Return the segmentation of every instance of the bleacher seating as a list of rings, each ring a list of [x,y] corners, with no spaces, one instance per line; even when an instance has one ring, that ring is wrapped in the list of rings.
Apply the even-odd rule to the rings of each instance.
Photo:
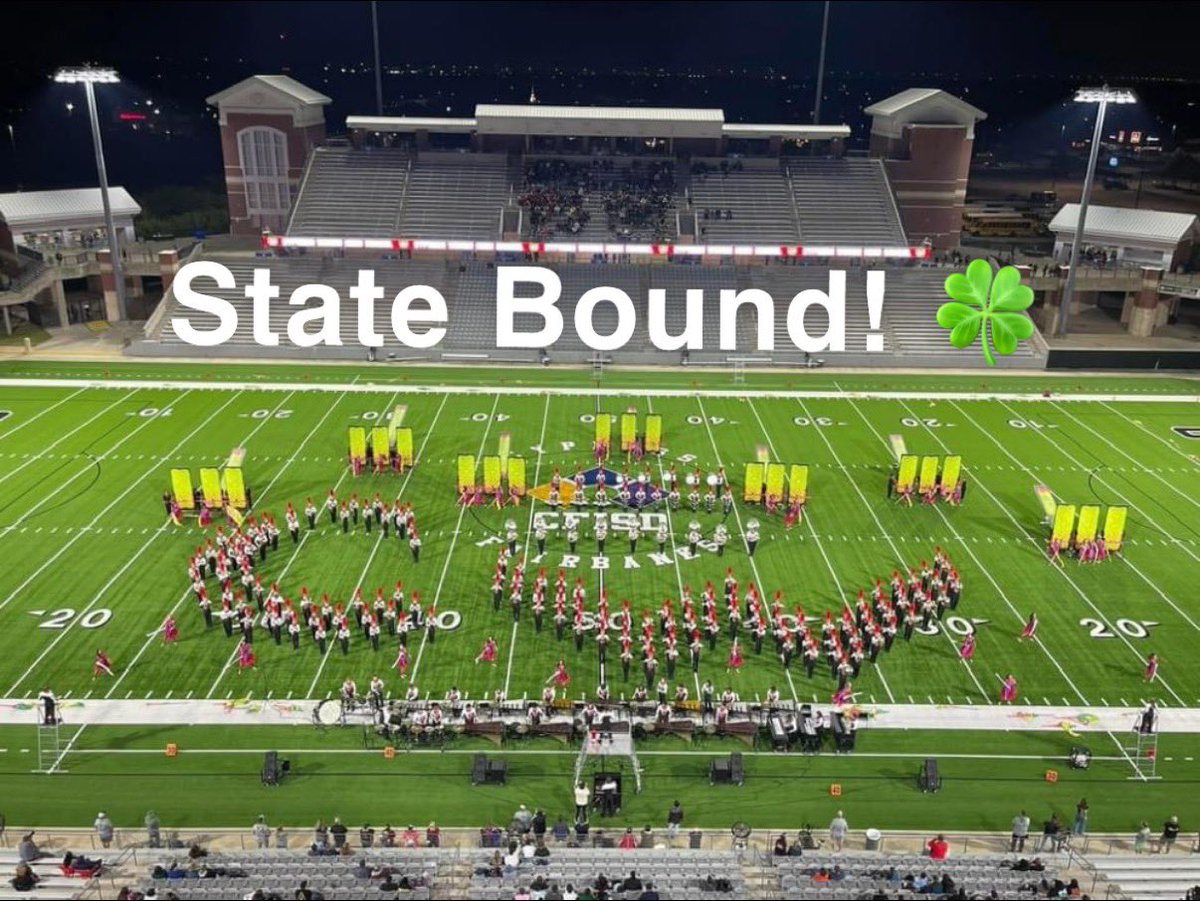
[[[1035,893],[1026,889],[1031,883],[1037,885],[1044,879],[1052,883],[1057,876],[1055,868],[1049,864],[1044,871],[1016,871],[1012,869],[1013,858],[997,856],[974,856],[935,862],[925,855],[909,854],[860,855],[848,854],[825,854],[806,851],[802,857],[773,857],[782,897],[791,899],[810,898],[844,901],[871,897],[881,891],[888,897],[910,898],[937,897],[937,893],[920,894],[901,890],[901,882],[890,882],[881,875],[893,868],[902,880],[905,875],[917,876],[922,873],[934,879],[948,873],[956,886],[964,889],[966,897],[982,897],[1004,899],[1020,899],[1038,896],[1047,897],[1045,892]],[[832,870],[837,865],[845,878],[823,882],[814,881],[811,874],[822,868]]]
[[[538,874],[562,890],[568,883],[578,889],[584,885],[591,885],[601,873],[612,883],[619,884],[634,870],[642,883],[651,882],[663,899],[687,899],[704,898],[737,899],[746,897],[746,886],[736,853],[728,852],[671,850],[623,850],[610,848],[566,849],[556,847],[552,851],[547,864],[523,863],[517,871],[498,877],[476,874],[472,876],[468,898],[472,901],[502,901],[513,898],[519,887],[527,887]],[[702,891],[700,885],[709,875],[729,880],[731,891],[719,893]],[[474,863],[477,868],[486,866],[492,855],[481,852]],[[613,892],[610,898],[637,898],[641,891],[627,893]]]
[[[60,856],[48,857],[31,864],[31,868],[39,880],[36,888],[28,892],[16,892],[10,883],[20,860],[16,848],[2,848],[0,852],[0,898],[20,898],[32,901],[59,901],[59,899],[74,899],[82,893],[88,884],[87,880],[63,875],[60,866],[61,861]]]
[[[907,242],[881,160],[875,159],[799,159],[788,162],[787,166],[802,242],[811,245],[903,246]]]
[[[792,298],[801,291],[812,288],[829,292],[829,266],[770,266],[752,272],[754,286],[767,291],[775,300],[775,338],[777,354],[798,354],[792,343],[787,330],[787,311]],[[864,354],[870,323],[865,291],[865,273],[861,270],[849,270],[847,274],[846,305],[846,354]],[[891,294],[891,280],[896,270],[888,270],[882,326],[885,353],[894,351],[894,342],[889,332],[888,320],[893,302]],[[828,319],[820,308],[813,307],[805,317],[805,326],[810,335],[822,335],[828,324]],[[746,307],[741,311],[746,347],[752,347],[755,336],[752,308]],[[929,322],[934,332],[939,331],[931,316]],[[830,352],[823,352],[821,356],[830,356]]]
[[[699,161],[693,166],[690,193],[698,227],[697,242],[722,244],[726,242],[768,244],[776,243],[797,244],[800,239],[793,202],[785,179],[776,161],[746,160],[722,169],[719,161]],[[710,215],[705,217],[705,210],[730,211],[732,218]]]
[[[294,236],[319,237],[367,237],[388,238],[396,235],[410,160],[409,155],[399,149],[377,148],[320,147],[314,151],[291,218],[288,233]]]
[[[497,240],[500,236],[501,213],[510,193],[506,156],[501,155],[429,152],[422,152],[414,161],[410,172],[397,234],[406,238],[437,238],[471,240]]]
[[[143,890],[153,886],[161,897],[168,889],[184,901],[214,901],[247,897],[256,890],[278,893],[282,897],[291,898],[302,879],[308,881],[309,887],[329,901],[350,901],[367,897],[419,901],[430,898],[443,857],[436,849],[375,849],[341,857],[311,857],[301,851],[228,852],[212,853],[195,863],[213,869],[221,868],[246,874],[199,878],[195,876],[166,879],[147,879],[141,886]],[[388,867],[397,879],[406,875],[411,882],[422,881],[421,887],[395,892],[380,892],[378,879],[366,880],[353,873],[360,859],[373,868]],[[158,855],[165,868],[173,858]],[[191,869],[185,856],[179,863],[184,870]]]
[[[1152,901],[1183,898],[1189,890],[1200,884],[1200,862],[1191,854],[1177,845],[1174,854],[1121,854],[1113,855],[1099,854],[1087,857],[1088,864],[1110,882],[1119,885],[1122,896]]]

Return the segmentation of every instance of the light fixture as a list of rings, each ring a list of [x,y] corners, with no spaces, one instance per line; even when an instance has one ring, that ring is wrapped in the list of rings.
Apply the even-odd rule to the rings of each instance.
[[[57,70],[54,77],[56,83],[74,84],[78,83],[109,84],[120,83],[120,78],[113,68],[82,66],[80,67],[64,67]]]
[[[1124,104],[1137,103],[1137,98],[1133,90],[1122,88],[1111,88],[1107,86],[1083,88],[1077,90],[1074,98],[1075,102],[1088,103],[1095,103],[1102,102]]]

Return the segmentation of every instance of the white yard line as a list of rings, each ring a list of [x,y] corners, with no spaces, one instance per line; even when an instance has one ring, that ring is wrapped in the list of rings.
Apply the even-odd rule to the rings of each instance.
[[[6,693],[11,696],[25,679],[70,631],[72,625],[83,620],[108,590],[150,546],[153,542],[169,528],[169,524],[164,524],[153,533],[117,572],[113,575],[80,612],[78,616],[72,620],[38,656]],[[210,414],[165,455],[169,456],[183,446],[202,430],[240,396],[240,392],[229,398],[219,407]],[[158,463],[134,481],[97,516],[97,520],[109,509],[129,493],[149,475],[158,469]],[[79,538],[87,532],[80,532],[42,566],[39,572],[65,552]],[[18,588],[5,602],[11,599],[22,589]],[[28,578],[21,587],[28,583]]]
[[[460,510],[450,547],[447,553],[440,577],[435,590],[432,608],[436,611],[441,599],[441,592],[451,563],[453,559],[453,553],[462,530],[462,523],[468,505],[462,504]],[[492,406],[480,445],[475,456],[478,463],[483,455],[495,416],[501,396],[500,392],[495,392],[495,399]],[[416,676],[426,646],[428,631],[424,631],[422,637],[409,679],[410,686],[416,684]]]
[[[49,494],[43,497],[32,507],[24,512],[20,519],[0,530],[0,539],[19,527],[21,522],[25,521],[75,481],[90,473],[94,473],[96,463],[108,459],[116,449],[134,437],[143,429],[160,420],[160,416],[156,416],[144,418],[139,425],[102,453],[98,455],[64,482],[59,485]],[[192,392],[190,390],[169,401],[168,408],[180,402]],[[0,610],[8,602],[0,603]],[[99,516],[91,522],[98,521]]]
[[[1095,616],[1119,638],[1139,660],[1144,661],[1144,657],[1119,630],[1114,628],[1100,609],[1069,575],[1064,568],[1047,564],[1054,571],[1061,575]],[[989,490],[979,477],[977,469],[963,465],[965,470],[969,470],[976,486],[986,494],[1033,546],[1038,557],[1044,560],[1045,550],[1041,543],[1018,521],[1006,505]],[[972,426],[983,434],[1033,478],[1033,473],[1000,442],[962,409],[953,404]],[[1187,706],[1181,698],[1160,675],[1158,682],[1183,706]],[[950,450],[933,429],[921,425],[946,453]],[[924,423],[905,403],[904,408],[909,415]]]
[[[1156,472],[1143,464],[1104,435],[1073,415],[1064,408],[1060,408],[1063,413],[1134,464],[1138,470],[1150,476],[1167,487],[1174,495],[1200,509],[1200,501],[1186,495],[1180,490],[1181,486],[1172,484]],[[1136,506],[1093,469],[1090,471],[1100,483],[1111,490],[1132,509],[1139,510],[1150,524],[1165,534],[1171,534],[1168,530],[1162,528],[1144,509]],[[1043,429],[1034,431],[1056,446],[1065,454],[1070,454]],[[1185,552],[1200,563],[1200,557],[1184,548]],[[1001,405],[1013,412],[1007,404]]]
[[[291,457],[285,461],[268,484],[255,498],[255,506],[260,509],[263,501],[277,481],[289,468],[309,441],[345,396],[345,394],[328,406],[316,424],[296,447]],[[137,663],[159,636],[159,630],[155,629],[148,637],[137,653],[124,668],[109,691],[105,694],[105,698],[110,698],[124,679],[134,668]],[[272,412],[272,416],[263,419],[238,446],[244,446],[264,425],[274,420],[274,414],[293,396],[288,394]],[[192,594],[190,585],[170,609],[167,616],[173,616]]]
[[[551,395],[547,393],[545,402],[543,416],[538,444],[540,450],[535,466],[533,483],[535,487],[540,484],[540,471],[545,454],[544,443],[547,429]],[[512,627],[503,691],[503,697],[507,698],[510,687],[511,675],[518,632],[519,621],[514,620]],[[530,503],[530,512],[522,560],[528,560],[530,542],[534,526],[534,513],[536,505],[536,499],[531,491],[527,490],[526,495]]]
[[[29,419],[19,424],[10,430],[0,433],[0,440],[4,440],[40,419],[54,410],[70,401],[85,391],[92,389],[94,386],[90,384],[82,387],[50,406],[44,409]],[[71,387],[71,385],[65,385],[61,387]]]
[[[935,391],[903,392],[866,390],[806,391],[763,390],[750,392],[757,398],[796,399],[842,399],[846,398],[927,401],[950,400],[1004,400],[1043,402],[1174,403],[1200,403],[1200,395],[1108,394],[1058,394],[1048,398],[1040,393],[1003,392],[953,392]],[[736,399],[747,396],[746,388],[732,390],[644,389],[577,387],[416,385],[401,385],[406,393],[421,394],[537,396],[547,393],[563,396],[591,397],[595,395],[617,397],[649,393],[656,397],[694,398],[699,393],[706,397]],[[213,382],[189,380],[164,380],[155,382],[155,386],[163,389],[227,391],[231,390],[377,393],[389,393],[396,388],[396,384],[376,383],[357,384],[294,382]],[[61,378],[0,378],[0,385],[55,388],[77,386],[81,379]],[[133,388],[146,383],[130,379],[86,379],[86,388]]]
[[[724,463],[701,397],[697,395],[696,400],[714,455],[717,466],[723,468]],[[747,558],[754,575],[756,584],[760,590],[763,604],[769,608],[768,591],[762,579],[754,557],[748,554]],[[745,548],[745,531],[740,513],[740,503],[735,500],[734,512],[742,542],[742,547]],[[880,671],[880,678],[890,699],[894,700]],[[788,677],[791,689],[795,695],[795,687],[789,672],[785,669],[785,673]],[[799,649],[797,649],[797,659],[799,659]],[[740,597],[737,603],[741,604]]]
[[[880,533],[891,548],[895,559],[900,566],[906,569],[912,564],[906,559],[893,538],[875,512],[870,502],[864,494],[858,482],[845,470],[841,470],[875,523]],[[970,664],[958,654],[957,644],[943,628],[939,630],[980,692],[986,703],[992,704],[991,692],[984,688]],[[812,423],[811,430],[818,434],[833,457],[837,460],[838,456],[823,428],[817,425],[810,412],[803,402],[799,401],[799,405],[805,417]],[[820,540],[812,526],[810,515],[806,515],[807,519],[820,548]],[[751,407],[766,435],[766,429],[752,403]],[[781,459],[776,455],[772,445],[772,452],[776,459]],[[850,607],[848,600],[845,607]]]
[[[668,499],[664,498],[664,508],[668,522],[668,532],[674,569],[677,577],[678,599],[682,600],[684,587],[677,546],[670,503]],[[660,491],[665,484],[665,473],[661,453],[657,458],[660,475]],[[696,695],[695,700],[700,701],[701,687],[698,673],[693,672]],[[794,700],[799,701],[789,670],[785,670]],[[653,414],[653,398],[647,394],[648,413]],[[686,640],[690,643],[691,636],[685,636]],[[691,666],[689,650],[688,666]],[[738,598],[739,607],[741,602]]]
[[[361,588],[384,537],[381,525],[374,545],[350,595],[352,598],[355,590]],[[441,402],[416,454],[415,459],[419,460],[424,454],[425,447],[435,431],[447,398],[444,396]],[[317,670],[305,696],[310,699],[323,672],[325,665],[334,652],[333,646],[335,642],[330,641],[325,654],[321,656]],[[397,492],[396,501],[404,495],[416,466],[408,470]],[[392,406],[400,392],[398,390],[388,403],[388,409]]]
[[[137,394],[136,390],[127,394],[100,410],[88,419],[69,431],[63,434],[53,442],[40,450],[37,454],[29,456],[25,462],[6,473],[0,476],[0,483],[2,483],[36,461],[45,457],[51,451],[61,443],[85,428],[97,419],[107,413],[115,407],[129,400]]]
[[[1186,460],[1194,466],[1200,466],[1200,448],[1197,455],[1190,455],[1170,441],[1147,428],[1139,422],[1131,418],[1106,402],[1100,402],[1103,406],[1135,426],[1164,445],[1173,452]]]

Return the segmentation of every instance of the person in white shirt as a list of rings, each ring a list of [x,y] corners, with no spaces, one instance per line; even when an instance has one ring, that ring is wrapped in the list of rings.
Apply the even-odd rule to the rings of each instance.
[[[590,802],[591,792],[583,782],[579,782],[574,791],[576,820],[586,820],[588,809]]]

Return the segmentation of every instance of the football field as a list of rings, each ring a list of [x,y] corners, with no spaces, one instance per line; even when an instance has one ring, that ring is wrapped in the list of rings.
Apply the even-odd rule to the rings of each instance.
[[[815,621],[855,603],[858,592],[945,552],[962,576],[962,600],[955,612],[865,664],[854,685],[860,705],[996,705],[1003,677],[1016,675],[1022,705],[1073,707],[1200,707],[1200,598],[1200,400],[1194,380],[1162,379],[868,375],[757,376],[735,386],[728,373],[699,376],[611,373],[598,380],[547,371],[431,370],[416,374],[382,368],[220,367],[173,363],[159,366],[7,365],[0,373],[0,692],[6,706],[28,705],[45,686],[70,703],[97,699],[298,701],[335,695],[344,680],[382,676],[393,698],[417,684],[423,696],[439,698],[454,686],[472,699],[539,697],[561,657],[571,674],[570,697],[593,696],[602,677],[594,642],[558,641],[550,623],[539,633],[527,608],[516,623],[506,601],[494,611],[489,587],[508,519],[516,522],[522,553],[551,576],[565,566],[569,584],[583,578],[591,610],[603,586],[614,610],[627,600],[635,618],[711,581],[719,590],[727,571]],[[369,599],[401,582],[444,618],[434,641],[412,632],[408,679],[392,669],[397,643],[386,635],[378,651],[355,630],[347,654],[334,642],[323,656],[306,631],[297,650],[259,630],[256,669],[239,673],[233,639],[203,623],[187,573],[188,556],[208,537],[193,518],[178,526],[167,519],[161,498],[171,469],[221,466],[234,448],[246,449],[244,471],[257,514],[322,501],[327,493],[412,502],[423,542],[419,563],[396,535],[332,525],[325,514],[293,544],[286,530],[258,572],[294,600],[302,587],[346,605],[357,588]],[[531,486],[591,467],[595,415],[627,413],[662,416],[664,453],[627,464],[619,453],[607,465],[616,471],[726,472],[738,501],[732,513],[669,507],[651,513],[635,553],[615,529],[601,555],[586,518],[576,555],[569,554],[559,514],[534,497],[506,509],[460,507],[455,490],[457,456],[495,454],[504,434],[526,462]],[[759,654],[743,635],[746,663],[740,674],[727,672],[730,638],[724,633],[693,674],[685,651],[674,679],[694,697],[705,679],[751,702],[775,687],[784,698],[827,704],[837,684],[823,663],[810,679],[797,663],[786,669],[768,639]],[[1123,552],[1102,563],[1052,565],[1037,485],[1045,485],[1061,504],[1129,507]],[[892,435],[916,455],[961,455],[968,489],[962,506],[900,505],[885,492],[895,463]],[[351,474],[346,456],[348,428],[380,425],[399,404],[413,433],[418,465],[402,475]],[[807,514],[794,528],[741,498],[745,464],[764,458],[809,467]],[[611,656],[605,677],[614,697],[630,696],[643,677],[636,662],[626,680]],[[112,659],[116,675],[93,679],[91,662],[98,648]],[[761,523],[761,542],[752,558],[742,537],[751,519]],[[474,662],[489,636],[499,644],[496,665]],[[160,627],[168,615],[179,620],[180,641],[164,643]],[[974,661],[961,660],[958,646],[970,630],[978,636]],[[723,556],[707,543],[720,522],[731,536]],[[1017,641],[1027,616],[1038,613],[1038,641]],[[693,520],[707,539],[693,557],[685,548]],[[657,554],[654,516],[668,524],[667,548]],[[546,553],[537,558],[534,524],[547,526]],[[1096,754],[1118,754],[1115,739],[1096,737]],[[1150,653],[1162,662],[1153,683],[1142,677]]]

